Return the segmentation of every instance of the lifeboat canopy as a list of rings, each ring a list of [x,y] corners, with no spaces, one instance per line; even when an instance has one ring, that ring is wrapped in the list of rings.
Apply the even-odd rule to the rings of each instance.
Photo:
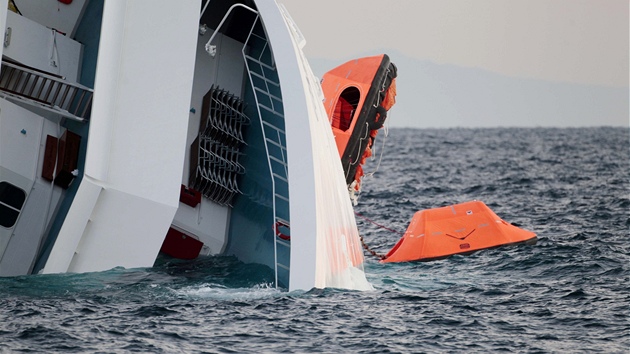
[[[470,201],[470,202],[419,211],[415,213],[404,235],[392,249],[386,255],[382,263],[416,261],[427,261],[443,258],[457,254],[465,254],[484,249],[519,243],[536,243],[536,234],[520,228],[505,221],[496,215],[487,205],[480,201]]]

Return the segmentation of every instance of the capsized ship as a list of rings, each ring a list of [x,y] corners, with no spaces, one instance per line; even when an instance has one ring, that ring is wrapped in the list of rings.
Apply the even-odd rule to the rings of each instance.
[[[274,269],[276,285],[292,290],[331,287],[354,289],[370,289],[362,268],[363,256],[347,187],[322,100],[321,88],[302,52],[305,40],[285,9],[273,0],[183,0],[100,0],[48,1],[0,0],[0,22],[4,31],[0,77],[0,276],[46,273],[101,271],[117,267],[151,267],[160,251],[183,258],[220,254],[233,255],[244,262],[260,263]]]

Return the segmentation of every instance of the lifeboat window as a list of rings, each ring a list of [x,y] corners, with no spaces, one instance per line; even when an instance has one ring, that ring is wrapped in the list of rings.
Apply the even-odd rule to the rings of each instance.
[[[26,193],[21,189],[7,182],[3,181],[0,184],[0,226],[10,228],[14,226],[21,210],[26,199]]]
[[[345,132],[351,125],[355,111],[356,112],[360,99],[360,91],[355,87],[349,87],[344,89],[337,102],[333,113],[332,126]]]

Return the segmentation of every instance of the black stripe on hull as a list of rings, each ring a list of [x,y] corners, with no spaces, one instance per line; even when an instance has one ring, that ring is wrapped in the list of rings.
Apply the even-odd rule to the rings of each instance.
[[[358,117],[357,116],[355,127],[351,135],[341,160],[346,178],[346,182],[349,186],[354,180],[357,168],[360,164],[361,157],[366,149],[370,141],[369,137],[370,131],[375,128],[374,126],[377,110],[376,103],[380,106],[390,86],[392,81],[397,75],[397,71],[396,66],[392,63],[387,55],[383,55],[382,61],[378,68]],[[381,124],[376,129],[380,128]]]

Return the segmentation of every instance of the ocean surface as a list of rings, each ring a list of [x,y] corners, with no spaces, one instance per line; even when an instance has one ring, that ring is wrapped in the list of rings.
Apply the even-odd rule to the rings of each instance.
[[[230,257],[212,257],[185,263],[162,258],[152,269],[118,269],[94,274],[44,275],[0,279],[0,352],[137,352],[166,353],[195,352],[222,353],[297,352],[400,353],[421,352],[628,353],[630,346],[630,129],[623,128],[546,129],[503,128],[497,129],[390,129],[387,138],[382,130],[367,172],[376,172],[365,180],[356,211],[365,217],[356,219],[368,246],[385,254],[401,236],[387,229],[403,232],[415,211],[478,199],[487,203],[500,217],[538,234],[538,244],[498,248],[426,263],[381,264],[367,253],[365,271],[375,290],[364,292],[329,289],[290,293],[272,288],[273,272],[265,267],[243,264]]]

